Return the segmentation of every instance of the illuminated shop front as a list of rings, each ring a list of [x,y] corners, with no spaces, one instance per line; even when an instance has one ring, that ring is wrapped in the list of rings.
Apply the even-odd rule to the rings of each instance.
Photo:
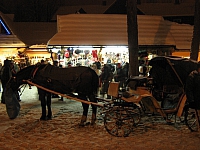
[[[96,47],[90,46],[70,46],[72,47],[66,46],[62,46],[62,48],[58,46],[51,49],[50,49],[54,54],[55,52],[54,59],[58,60],[60,65],[65,66],[70,62],[73,66],[80,65],[85,66],[89,66],[95,62],[99,61],[101,64],[102,65],[107,63],[107,60],[111,60],[111,63],[116,63],[120,62],[120,63],[124,62],[128,62],[128,48],[125,46],[94,46]]]

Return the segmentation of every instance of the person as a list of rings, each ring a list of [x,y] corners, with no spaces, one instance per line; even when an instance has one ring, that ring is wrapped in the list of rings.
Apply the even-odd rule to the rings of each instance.
[[[19,71],[19,68],[18,68],[17,64],[12,61],[11,60],[10,65],[12,76],[12,77],[16,76],[17,72]],[[18,101],[21,102],[20,95],[19,94],[19,90],[15,92],[15,96],[16,95]]]
[[[61,101],[64,101],[63,97],[62,96],[57,100]],[[59,68],[63,68],[62,63],[61,65],[60,63]]]
[[[42,64],[45,64],[45,61],[43,59],[39,62]]]
[[[200,98],[199,100],[200,96],[200,62],[198,62],[197,67],[197,69],[191,72],[188,77],[186,81],[185,90],[187,99],[187,103],[189,103],[185,106],[187,107],[195,109],[199,110],[198,111],[199,116],[200,114]]]
[[[2,68],[3,66],[1,62],[0,65],[0,93],[2,88],[1,86],[2,86],[1,82],[1,78]]]
[[[117,63],[116,74],[115,72],[114,78],[115,82],[119,82],[119,88],[122,89],[124,88],[125,78],[124,73],[122,68],[121,63]]]
[[[58,65],[58,61],[53,61],[53,66],[58,67],[60,67]],[[52,92],[52,98],[60,98],[57,94],[53,94]]]
[[[72,64],[70,60],[67,64],[67,68],[73,67],[72,66]]]
[[[58,61],[53,61],[53,66],[58,67]]]
[[[2,86],[3,90],[1,98],[1,103],[5,104],[5,100],[3,94],[4,96],[4,90],[5,92],[7,82],[9,81],[11,77],[15,75],[16,73],[14,69],[14,65],[13,61],[6,59],[5,61],[4,59],[4,64],[2,68],[1,74],[1,78]],[[17,90],[16,95],[18,100],[21,101],[19,97],[18,91]]]
[[[101,74],[101,70],[96,67],[98,66],[94,63],[93,62],[92,68],[96,73],[99,77]]]
[[[140,62],[139,73],[141,76],[146,76],[147,74],[147,67],[144,60],[143,60]]]
[[[103,69],[102,67],[102,72],[100,76],[100,79],[102,83],[102,85],[100,93],[101,94],[103,95],[103,98],[105,94],[107,94],[108,89],[110,81],[111,82],[113,78],[113,73],[115,70],[113,65],[112,65],[110,60],[108,60],[106,65],[105,63]],[[107,95],[107,99],[110,99],[111,97],[112,96]]]

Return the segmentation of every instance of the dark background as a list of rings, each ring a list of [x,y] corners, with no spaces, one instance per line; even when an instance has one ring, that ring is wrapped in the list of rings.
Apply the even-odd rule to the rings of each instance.
[[[113,3],[113,0],[0,0],[0,11],[6,14],[14,14],[14,21],[17,22],[50,22],[52,17],[60,6],[87,5],[109,5]],[[107,12],[108,13],[126,13],[126,7],[125,9],[126,1],[127,0],[117,0],[113,9],[112,10]]]
[[[51,22],[54,15],[60,6],[71,6],[80,5],[80,9],[79,12],[82,13],[88,13],[83,10],[81,10],[81,6],[84,5],[105,5],[109,6],[112,5],[109,9],[105,11],[105,14],[126,14],[126,1],[128,0],[118,0],[114,3],[113,4],[113,0],[0,0],[0,11],[5,14],[14,14],[14,18],[13,21],[16,22]],[[164,17],[164,19],[177,22],[180,23],[184,23],[193,25],[194,21],[194,16],[181,16],[177,15],[179,16],[172,16]],[[138,9],[138,14],[141,15],[145,15],[139,10]],[[140,4],[140,1],[138,0],[138,4]]]

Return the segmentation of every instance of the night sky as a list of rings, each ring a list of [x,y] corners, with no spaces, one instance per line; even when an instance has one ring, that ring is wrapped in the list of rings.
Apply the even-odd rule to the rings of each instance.
[[[57,9],[61,6],[80,5],[102,5],[103,1],[106,1],[107,6],[108,5],[112,4],[114,0],[0,0],[0,11],[1,11],[6,14],[15,14],[14,17],[14,21],[17,22],[47,22],[51,21],[52,16],[56,13]],[[117,3],[120,5],[125,5],[126,0],[117,0]],[[124,8],[122,9],[117,8],[120,10],[124,12]],[[121,13],[123,12],[118,12]]]

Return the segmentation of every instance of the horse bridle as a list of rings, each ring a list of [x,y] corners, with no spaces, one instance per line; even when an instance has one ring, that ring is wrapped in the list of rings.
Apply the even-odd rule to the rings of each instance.
[[[18,90],[20,93],[20,97],[28,84],[29,85],[29,89],[31,89],[31,85],[27,83],[25,84],[21,84],[23,85],[19,86]],[[40,66],[41,65],[34,65],[36,66],[33,70],[30,75],[30,79],[32,80],[35,76],[35,75],[38,70]],[[16,82],[16,78],[14,75],[12,78],[11,77],[9,81],[12,79]],[[23,89],[21,92],[22,87]]]
[[[33,79],[35,76],[40,66],[41,65],[36,64],[38,65],[34,65],[36,66],[33,70],[30,75],[30,79]]]

